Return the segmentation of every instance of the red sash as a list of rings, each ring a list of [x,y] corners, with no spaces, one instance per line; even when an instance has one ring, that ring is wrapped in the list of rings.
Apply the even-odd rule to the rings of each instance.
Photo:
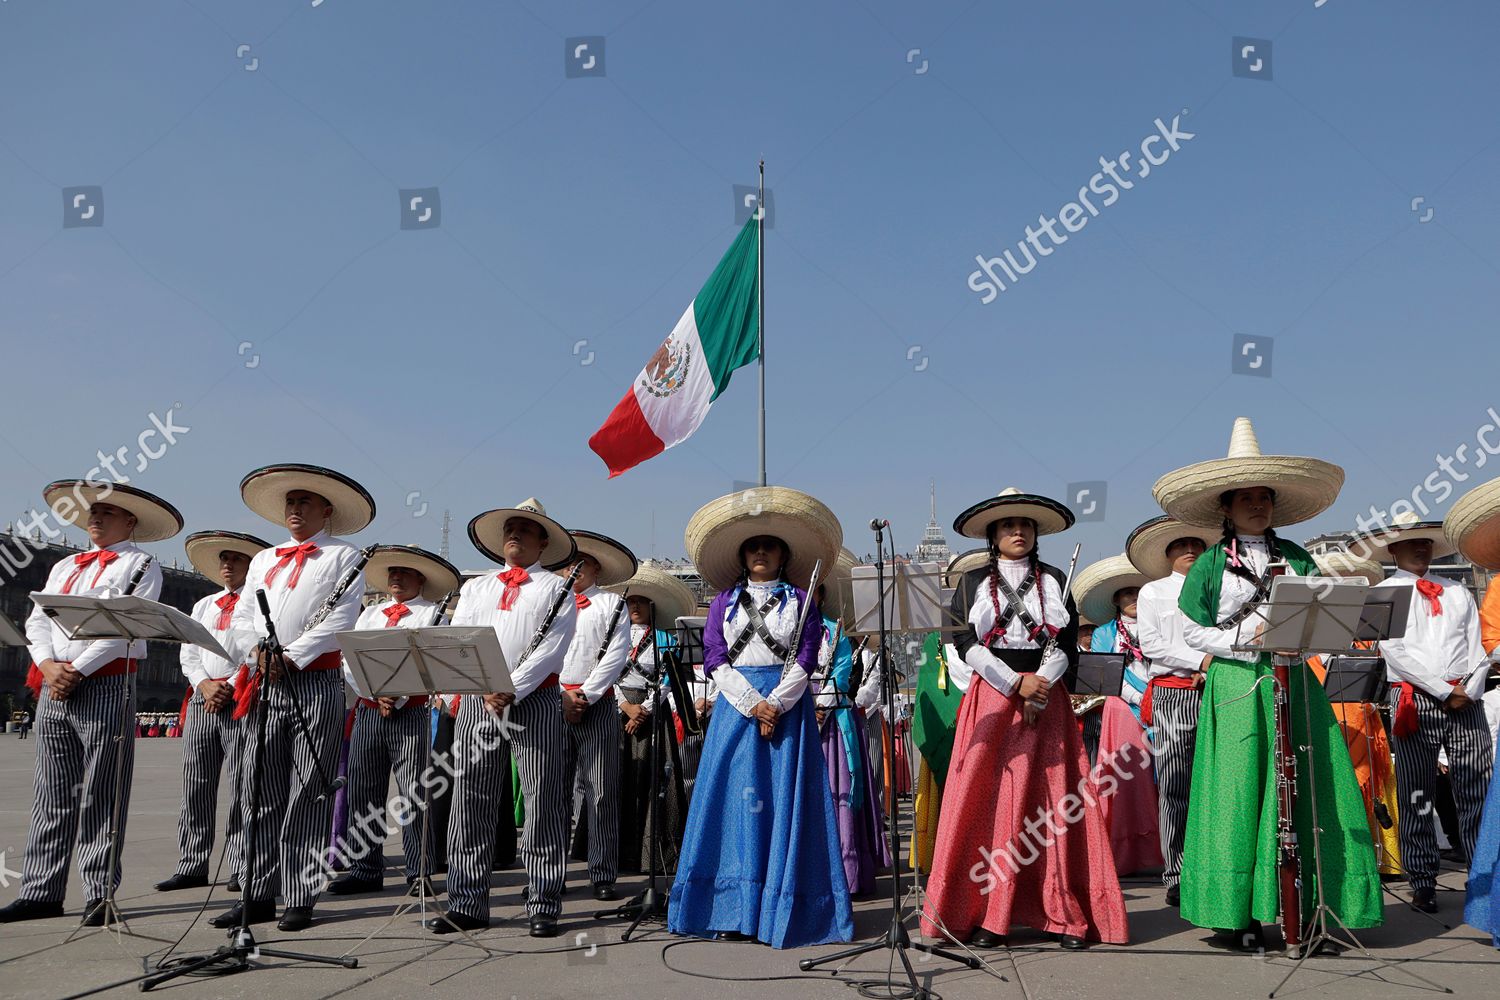
[[[1417,732],[1419,725],[1418,715],[1414,697],[1414,686],[1407,682],[1402,682],[1397,685],[1399,689],[1399,697],[1393,720],[1392,732],[1396,737],[1403,738],[1408,737]],[[1461,681],[1450,682],[1455,689],[1461,687]]]
[[[1176,675],[1165,675],[1150,678],[1140,706],[1140,716],[1143,726],[1148,727],[1152,726],[1153,710],[1153,690],[1157,687],[1176,689],[1188,689],[1196,686],[1195,678]]]
[[[252,673],[246,664],[241,666],[235,680],[235,707],[231,718],[237,720],[245,717],[253,707],[258,697],[262,674],[258,671]],[[340,669],[342,660],[341,654],[336,650],[321,655],[309,664],[301,668],[302,673]]]
[[[132,658],[120,658],[109,662],[85,678],[119,676],[128,673],[135,673],[137,669]],[[45,678],[37,665],[33,662],[29,667],[24,684],[32,691],[34,699],[39,699]],[[69,663],[73,661],[57,661]]]

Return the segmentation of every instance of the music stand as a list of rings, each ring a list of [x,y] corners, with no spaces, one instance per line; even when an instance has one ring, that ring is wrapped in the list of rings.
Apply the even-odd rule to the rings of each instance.
[[[413,629],[394,628],[343,631],[336,635],[349,669],[359,687],[372,698],[426,696],[432,704],[439,693],[476,695],[514,692],[510,672],[495,629],[487,626],[433,626]],[[420,780],[422,787],[422,868],[417,899],[405,898],[388,919],[344,953],[349,956],[380,933],[415,906],[425,924],[429,897],[428,845],[431,825],[430,777],[437,765],[432,740],[427,739],[427,766]],[[470,944],[490,954],[497,954],[462,928],[456,928]],[[448,915],[433,902],[433,910],[441,920]],[[502,721],[502,727],[508,724],[508,709]]]
[[[1123,684],[1126,667],[1125,653],[1080,652],[1073,685],[1067,685],[1071,694],[1111,696],[1119,696]]]
[[[141,639],[195,645],[228,659],[228,655],[203,624],[171,607],[136,595],[97,597],[34,592],[29,595],[37,607],[73,641],[125,640],[128,661],[130,644]],[[114,926],[117,937],[124,934],[170,944],[170,940],[131,931],[115,899],[119,877],[121,808],[124,797],[124,761],[126,744],[134,721],[132,709],[136,699],[136,671],[127,669],[127,696],[122,705],[120,729],[116,736],[115,777],[109,827],[109,890],[100,905],[105,908],[102,930]],[[83,934],[86,929],[81,925],[64,940],[66,944]]]
[[[22,630],[4,613],[0,611],[0,646],[13,647],[23,647],[29,645],[28,639]]]

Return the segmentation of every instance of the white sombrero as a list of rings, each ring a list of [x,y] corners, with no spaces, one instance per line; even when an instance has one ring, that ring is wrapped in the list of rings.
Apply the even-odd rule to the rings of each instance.
[[[486,556],[499,563],[505,563],[504,548],[504,523],[514,517],[528,519],[542,526],[546,532],[548,539],[538,560],[545,569],[554,569],[570,563],[576,550],[573,538],[561,524],[549,517],[540,501],[530,497],[515,507],[490,510],[474,517],[469,523],[468,531],[471,542]]]
[[[240,485],[243,500],[250,510],[274,524],[285,525],[285,497],[291,491],[302,490],[321,496],[332,505],[334,511],[327,529],[334,536],[354,535],[369,525],[375,517],[376,505],[368,491],[354,480],[330,469],[308,464],[278,464],[257,469],[245,476]]]
[[[1313,556],[1314,560],[1321,574],[1326,577],[1346,579],[1363,578],[1373,587],[1385,579],[1384,569],[1376,562],[1358,557],[1347,552],[1329,552]]]
[[[1152,579],[1137,569],[1125,554],[1104,558],[1090,565],[1079,573],[1072,586],[1072,593],[1082,616],[1096,622],[1105,622],[1114,618],[1117,612],[1113,602],[1114,594],[1121,589],[1133,587],[1139,588]]]
[[[988,566],[990,557],[989,550],[985,548],[976,548],[954,555],[949,561],[944,571],[942,581],[943,587],[951,589],[957,587],[959,580],[970,571]]]
[[[1131,563],[1140,571],[1154,580],[1171,575],[1173,561],[1167,557],[1167,548],[1179,539],[1194,538],[1203,542],[1206,549],[1220,541],[1220,534],[1207,528],[1186,524],[1167,514],[1146,521],[1133,530],[1127,541],[1126,553]]]
[[[1495,479],[1473,489],[1454,504],[1443,523],[1446,538],[1472,563],[1490,570],[1500,569],[1500,479]]]
[[[365,566],[365,581],[367,590],[386,594],[389,587],[388,574],[390,569],[398,567],[417,571],[425,577],[421,592],[423,598],[437,603],[460,586],[461,574],[449,561],[436,554],[416,546],[400,545],[377,545]]]
[[[1314,458],[1263,455],[1249,418],[1238,417],[1235,421],[1226,458],[1196,463],[1161,476],[1153,488],[1153,495],[1165,512],[1187,524],[1218,529],[1225,519],[1220,504],[1220,495],[1231,490],[1264,486],[1276,491],[1271,527],[1280,527],[1306,521],[1329,508],[1335,501],[1345,478],[1342,467]]]
[[[717,498],[695,511],[684,532],[686,552],[707,584],[716,591],[731,588],[743,572],[739,549],[750,538],[763,535],[779,538],[789,547],[792,555],[784,571],[787,581],[807,589],[814,564],[821,559],[824,577],[831,571],[843,540],[839,522],[828,507],[810,495],[784,486],[756,487]]]
[[[654,564],[648,562],[639,564],[633,576],[624,582],[604,588],[613,593],[622,594],[628,593],[629,597],[644,597],[654,604],[657,628],[666,631],[674,630],[678,618],[693,615],[697,605],[696,598],[689,587],[680,580]]]
[[[637,557],[622,543],[596,532],[574,529],[571,533],[576,546],[576,557],[589,556],[597,561],[601,568],[597,582],[599,587],[607,587],[630,579],[639,565]]]
[[[1391,546],[1401,541],[1428,540],[1433,543],[1432,558],[1436,559],[1450,555],[1457,551],[1457,546],[1451,543],[1445,535],[1443,521],[1420,521],[1413,512],[1403,511],[1391,519],[1390,525],[1386,528],[1357,535],[1350,546],[1358,557],[1380,563],[1395,562],[1389,551]]]
[[[183,517],[170,503],[146,491],[124,484],[75,479],[65,479],[48,484],[43,491],[44,502],[59,519],[87,531],[89,508],[95,503],[107,503],[123,509],[135,517],[137,522],[131,537],[134,542],[151,542],[167,539],[178,533],[184,525]]]
[[[211,530],[192,533],[184,541],[187,558],[197,572],[211,580],[218,582],[219,564],[219,553],[226,551],[236,552],[250,558],[272,544],[250,534],[223,530]]]
[[[1008,517],[1026,517],[1035,522],[1038,536],[1061,532],[1072,526],[1075,520],[1073,513],[1062,503],[1040,495],[1023,493],[1014,487],[1008,487],[999,494],[973,505],[959,515],[954,522],[954,530],[967,537],[985,539],[990,524]]]

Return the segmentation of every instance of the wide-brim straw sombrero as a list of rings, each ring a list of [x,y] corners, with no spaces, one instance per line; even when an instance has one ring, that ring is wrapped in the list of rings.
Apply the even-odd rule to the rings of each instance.
[[[223,530],[209,530],[191,533],[184,542],[187,559],[197,572],[215,582],[219,582],[219,554],[225,551],[237,552],[249,558],[269,547],[271,543],[250,534]]]
[[[1104,558],[1090,565],[1079,573],[1072,586],[1072,593],[1081,615],[1095,622],[1105,622],[1114,618],[1117,612],[1113,600],[1114,594],[1121,589],[1133,587],[1138,588],[1153,579],[1137,569],[1125,554]]]
[[[631,578],[637,570],[639,563],[635,554],[620,542],[596,532],[575,529],[570,531],[576,546],[576,557],[588,556],[596,560],[601,567],[596,585],[606,587],[623,582]]]
[[[364,529],[373,521],[376,513],[375,501],[366,489],[351,478],[330,469],[308,464],[278,464],[257,469],[245,476],[239,487],[246,506],[256,514],[277,525],[285,525],[285,498],[290,491],[301,490],[320,495],[332,505],[334,512],[326,529],[334,536],[352,535]]]
[[[1074,514],[1062,503],[1040,495],[1023,493],[1015,487],[1008,487],[996,496],[979,502],[962,512],[954,521],[953,529],[966,537],[986,539],[988,527],[995,522],[1010,517],[1026,517],[1035,522],[1037,536],[1059,533],[1072,526],[1075,520]]]
[[[1404,511],[1394,517],[1387,527],[1357,535],[1351,544],[1351,548],[1359,558],[1371,560],[1378,563],[1395,562],[1389,551],[1391,546],[1402,541],[1427,540],[1433,543],[1432,559],[1438,559],[1453,554],[1458,549],[1445,535],[1443,521],[1420,521],[1413,512]]]
[[[1471,563],[1489,570],[1500,569],[1500,479],[1495,479],[1475,488],[1458,500],[1449,511],[1443,523],[1446,538]]]
[[[1372,586],[1379,584],[1385,577],[1384,571],[1380,564],[1368,559],[1363,559],[1347,552],[1329,552],[1313,556],[1315,563],[1323,576],[1339,579],[1350,579],[1363,578]]]
[[[538,561],[545,569],[555,569],[571,562],[576,551],[576,546],[570,533],[560,523],[549,517],[540,501],[535,498],[529,498],[515,507],[495,509],[479,514],[470,521],[468,531],[470,539],[477,549],[494,561],[504,564],[504,524],[513,517],[529,519],[543,526],[548,537]]]
[[[988,548],[976,548],[954,555],[949,561],[944,571],[942,581],[943,587],[950,589],[955,588],[964,575],[973,570],[988,566],[990,555]]]
[[[44,502],[60,520],[86,530],[90,507],[96,502],[114,505],[132,514],[137,522],[131,537],[134,542],[152,542],[167,539],[178,533],[184,526],[183,518],[174,506],[158,496],[125,484],[76,479],[65,479],[48,484],[43,491]]]
[[[417,571],[425,577],[421,597],[437,603],[451,592],[458,589],[461,581],[461,573],[455,566],[441,556],[416,546],[404,545],[377,545],[365,566],[365,581],[367,590],[384,593],[389,589],[388,574],[391,568],[399,567]]]
[[[1239,416],[1234,424],[1226,457],[1187,466],[1162,476],[1153,487],[1153,496],[1166,513],[1185,523],[1205,527],[1221,527],[1225,516],[1220,505],[1221,494],[1236,489],[1267,487],[1275,491],[1271,527],[1281,527],[1309,520],[1333,505],[1344,482],[1343,468],[1319,459],[1290,456],[1263,455],[1250,420]]]
[[[1221,532],[1212,529],[1186,524],[1167,514],[1146,521],[1133,530],[1127,541],[1126,554],[1132,564],[1140,571],[1154,580],[1166,577],[1172,573],[1172,561],[1167,554],[1168,547],[1178,539],[1193,538],[1203,541],[1205,548],[1211,547],[1220,540]]]
[[[818,608],[823,616],[834,619],[844,620],[846,627],[852,623],[847,620],[854,612],[852,585],[852,568],[859,560],[850,550],[841,547],[835,560],[832,571],[824,576],[825,598]]]
[[[686,552],[706,583],[717,592],[729,588],[740,578],[743,569],[738,550],[747,539],[763,535],[779,538],[791,549],[791,557],[783,572],[786,579],[796,586],[808,588],[814,564],[821,561],[825,578],[831,572],[842,542],[842,528],[830,508],[808,494],[785,486],[756,487],[717,498],[701,507],[691,518],[684,533]]]
[[[653,602],[657,628],[667,631],[674,630],[678,618],[693,615],[697,607],[697,599],[691,589],[679,579],[652,563],[646,562],[638,565],[635,574],[625,581],[604,588],[613,593],[645,598]]]

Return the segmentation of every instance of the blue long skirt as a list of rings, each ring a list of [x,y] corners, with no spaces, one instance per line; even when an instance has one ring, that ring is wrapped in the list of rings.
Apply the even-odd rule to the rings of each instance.
[[[806,694],[779,720],[772,740],[761,738],[757,722],[724,703],[708,726],[675,881],[670,894],[668,928],[675,933],[707,937],[723,931],[739,932],[780,949],[852,940],[852,913],[835,813],[810,694]],[[757,691],[767,695],[780,682],[781,665],[737,668]]]
[[[1495,881],[1500,869],[1500,767],[1495,767],[1482,813],[1481,827],[1469,873],[1464,918],[1465,922],[1490,934],[1495,947],[1500,948],[1500,893],[1496,892]]]

